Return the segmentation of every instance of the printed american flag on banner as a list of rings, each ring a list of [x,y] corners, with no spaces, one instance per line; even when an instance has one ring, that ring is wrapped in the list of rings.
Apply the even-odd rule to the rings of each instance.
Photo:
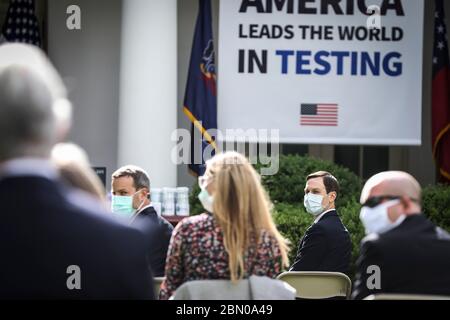
[[[338,104],[302,104],[301,107],[300,126],[338,126],[338,120],[339,122],[338,113]]]
[[[2,30],[2,35],[6,42],[15,42],[32,44],[40,47],[41,45],[39,26],[37,18],[35,14],[35,0],[10,0],[9,7]]]

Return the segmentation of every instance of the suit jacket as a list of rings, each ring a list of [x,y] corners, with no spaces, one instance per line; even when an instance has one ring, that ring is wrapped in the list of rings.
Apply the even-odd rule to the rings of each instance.
[[[450,235],[436,226],[422,215],[414,215],[408,217],[396,228],[380,235],[370,235],[363,239],[361,247],[361,253],[357,263],[358,268],[353,295],[353,299],[362,299],[370,295],[382,293],[417,294],[450,295]],[[367,269],[371,266],[379,266],[379,289],[376,288],[376,271]],[[371,288],[367,286],[368,281]]]
[[[86,194],[68,189],[57,182],[46,178],[29,176],[30,177],[7,177],[0,180],[0,252],[1,256],[0,271],[0,299],[154,299],[152,276],[146,256],[143,236],[138,230],[121,224],[111,218],[98,202]],[[82,289],[68,289],[79,283]]]
[[[306,232],[300,243],[296,259],[290,271],[320,271],[348,273],[350,264],[351,256],[352,246],[349,234],[347,230],[341,221],[335,210],[325,214],[320,220],[309,227]]]
[[[147,236],[147,247],[150,264],[155,277],[163,277],[164,275],[168,248],[173,230],[173,226],[165,219],[159,216],[153,207],[148,207],[139,213],[137,217],[137,222],[141,224],[140,229],[142,229]]]

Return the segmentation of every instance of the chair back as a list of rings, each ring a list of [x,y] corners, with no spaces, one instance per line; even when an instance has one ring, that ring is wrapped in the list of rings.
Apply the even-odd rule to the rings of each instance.
[[[378,294],[374,295],[371,295],[363,299],[366,300],[450,300],[450,296],[429,295],[411,294]]]
[[[293,271],[280,274],[277,278],[278,279],[286,282],[296,289],[297,293],[297,298],[304,299],[320,299],[339,298],[350,299],[352,284],[348,276],[342,273],[332,272],[314,272]]]
[[[154,286],[155,296],[158,297],[159,295],[161,285],[165,278],[166,277],[154,277]]]
[[[248,279],[241,280],[235,283],[229,280],[202,280],[186,282],[176,290],[172,300],[291,300],[295,299],[295,289],[284,282],[266,277],[252,276]]]

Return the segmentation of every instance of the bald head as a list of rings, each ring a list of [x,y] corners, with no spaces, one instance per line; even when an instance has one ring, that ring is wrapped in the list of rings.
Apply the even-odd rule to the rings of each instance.
[[[384,172],[375,175],[368,180],[363,189],[361,196],[361,203],[364,203],[369,197],[369,195],[376,193],[376,196],[383,195],[389,195],[402,197],[403,196],[415,199],[420,201],[421,195],[421,189],[420,185],[415,178],[406,172],[396,171],[390,171]]]
[[[370,199],[377,199],[379,204],[391,199],[398,199],[399,203],[388,208],[388,213],[389,219],[393,222],[397,220],[399,216],[404,215],[408,216],[409,215],[420,214],[422,209],[420,205],[421,197],[421,190],[420,185],[415,178],[406,172],[396,171],[386,171],[378,174],[369,179],[366,184],[365,184],[361,194],[361,204],[365,204]]]

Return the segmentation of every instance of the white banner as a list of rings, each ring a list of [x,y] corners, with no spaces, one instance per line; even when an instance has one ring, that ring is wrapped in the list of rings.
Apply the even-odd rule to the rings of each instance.
[[[233,129],[279,129],[281,143],[327,144],[406,145],[421,145],[423,30],[424,4],[422,0],[220,0],[220,22],[218,80],[218,121],[220,130]],[[368,7],[373,10],[373,16],[366,15]]]

